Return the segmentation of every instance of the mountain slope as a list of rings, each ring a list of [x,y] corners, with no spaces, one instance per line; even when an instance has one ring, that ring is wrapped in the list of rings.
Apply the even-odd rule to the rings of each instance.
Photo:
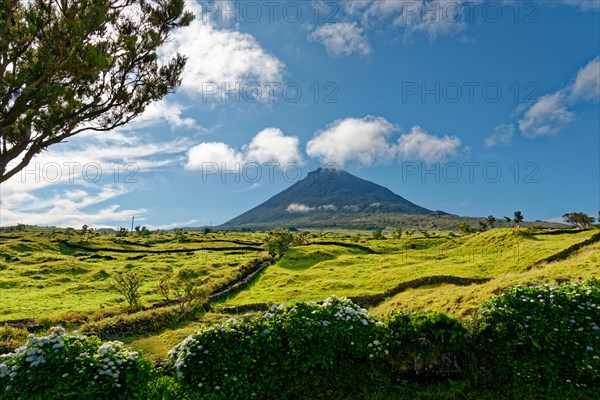
[[[256,207],[225,223],[221,227],[244,227],[289,226],[295,222],[299,222],[298,226],[315,226],[320,221],[324,222],[323,226],[330,226],[324,220],[339,220],[342,215],[344,219],[374,214],[405,214],[430,215],[432,211],[417,205],[396,194],[384,187],[357,177],[339,169],[320,169],[308,174],[305,178]]]

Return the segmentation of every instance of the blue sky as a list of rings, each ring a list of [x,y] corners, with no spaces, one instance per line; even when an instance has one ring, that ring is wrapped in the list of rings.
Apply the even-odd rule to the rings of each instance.
[[[245,1],[188,1],[188,7],[198,15],[191,26],[175,33],[159,54],[165,60],[177,51],[189,58],[181,87],[128,126],[105,134],[83,134],[38,156],[27,170],[1,185],[0,222],[2,226],[24,223],[41,225],[111,227],[128,226],[133,214],[141,225],[164,228],[220,224],[266,200],[320,166],[333,165],[385,186],[418,205],[461,215],[502,217],[520,209],[528,220],[551,220],[567,212],[582,211],[597,216],[600,205],[600,0],[512,1],[402,0],[366,1]]]

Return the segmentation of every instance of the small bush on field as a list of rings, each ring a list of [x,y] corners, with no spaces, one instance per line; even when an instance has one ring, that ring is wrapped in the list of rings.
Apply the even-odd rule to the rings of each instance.
[[[117,271],[113,277],[113,281],[110,286],[115,291],[125,297],[126,300],[130,306],[134,307],[138,305],[140,298],[139,290],[145,281],[145,278],[134,271]]]
[[[568,284],[557,287],[549,286],[518,286],[511,288],[482,306],[476,322],[474,339],[478,348],[477,358],[480,370],[489,370],[495,382],[500,378],[525,383],[533,383],[545,386],[557,386],[568,384],[582,386],[591,385],[600,386],[600,288],[597,281],[585,285]]]
[[[25,342],[27,338],[29,333],[27,329],[17,328],[12,327],[8,325],[0,326],[0,354],[10,353],[18,348],[20,344]]]
[[[386,323],[390,336],[390,362],[395,370],[403,374],[427,376],[444,376],[458,374],[461,370],[459,362],[464,352],[467,340],[467,329],[457,320],[439,312],[420,313],[396,312],[386,317]]]
[[[102,342],[94,337],[87,337],[77,334],[66,334],[63,328],[55,327],[50,335],[42,337],[30,336],[25,346],[18,348],[15,352],[0,356],[0,399],[98,399],[124,399],[139,398],[146,389],[151,373],[151,368],[148,362],[139,357],[138,353],[129,350],[120,342]]]
[[[110,338],[155,332],[168,327],[174,327],[180,322],[180,314],[177,307],[166,307],[153,310],[142,311],[131,314],[121,314],[83,325],[80,330],[86,332],[92,332],[102,338]]]
[[[209,398],[268,398],[277,394],[298,374],[313,368],[332,368],[339,360],[356,358],[371,360],[385,356],[383,326],[364,310],[346,299],[331,297],[322,304],[300,303],[290,308],[274,305],[264,315],[240,320],[232,319],[223,324],[199,331],[176,346],[169,354],[171,364],[179,381]]]

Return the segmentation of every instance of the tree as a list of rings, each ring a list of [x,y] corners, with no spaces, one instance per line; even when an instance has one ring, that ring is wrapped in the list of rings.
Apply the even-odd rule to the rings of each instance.
[[[475,232],[475,230],[471,225],[466,222],[462,222],[457,226],[458,231],[466,235],[467,234],[469,234]]]
[[[140,297],[139,290],[143,284],[145,279],[134,271],[126,272],[119,271],[114,274],[111,288],[116,291],[124,297],[130,306],[136,306],[139,302]]]
[[[494,225],[497,220],[496,219],[493,215],[489,215],[486,219],[488,227],[489,225],[490,229],[493,229],[494,227]]]
[[[269,232],[266,243],[267,251],[273,256],[278,255],[282,255],[286,251],[287,251],[294,240],[293,234],[286,230],[281,229],[277,229]]]
[[[383,231],[379,229],[372,232],[372,235],[373,239],[378,240],[384,239]]]
[[[567,223],[571,224],[571,225],[580,227],[587,226],[595,222],[595,218],[586,214],[582,212],[577,213],[568,213],[563,215],[563,220]]]
[[[400,239],[402,236],[403,232],[402,228],[396,228],[393,235],[395,239]]]
[[[85,131],[108,131],[128,123],[142,113],[147,105],[162,98],[178,86],[187,59],[179,53],[160,66],[157,51],[175,28],[189,25],[195,16],[185,10],[185,0],[63,0],[59,1],[39,0],[4,0],[0,6],[0,133],[0,182],[4,182],[24,168],[35,156],[50,146]]]
[[[486,220],[480,220],[479,222],[478,220],[479,229],[478,227],[479,232],[483,232],[487,230],[487,227],[488,225]]]
[[[91,232],[91,230],[87,224],[84,224],[81,229],[81,241],[85,241]]]
[[[514,214],[514,220],[515,225],[519,226],[519,223],[523,222],[524,218],[521,212],[522,211],[515,211]]]
[[[179,318],[182,321],[186,319],[188,315],[192,314],[201,307],[205,305],[208,299],[208,292],[200,286],[200,284],[197,280],[197,272],[192,270],[182,269],[178,273],[173,286],[178,304]]]

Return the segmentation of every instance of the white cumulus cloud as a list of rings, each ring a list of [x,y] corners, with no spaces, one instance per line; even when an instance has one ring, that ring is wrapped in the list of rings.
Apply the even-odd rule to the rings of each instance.
[[[455,154],[462,141],[457,136],[445,136],[441,137],[432,135],[428,133],[419,126],[414,126],[409,133],[400,136],[397,147],[399,156],[405,159],[421,160],[428,162],[437,162],[442,161]]]
[[[309,36],[310,41],[318,42],[323,45],[330,56],[348,56],[353,54],[364,55],[370,53],[371,49],[370,45],[367,39],[363,34],[363,29],[355,22],[338,22],[336,23],[329,23],[319,27],[312,32]]]
[[[161,57],[166,59],[178,52],[187,56],[188,60],[182,78],[181,90],[189,94],[210,94],[207,100],[220,101],[224,92],[251,84],[260,87],[275,82],[281,82],[284,68],[284,64],[276,57],[263,48],[254,36],[221,26],[218,22],[213,20],[215,16],[202,14],[202,8],[197,2],[187,1],[185,5],[197,15],[196,19],[187,27],[182,28],[175,32],[167,43],[161,47]]]
[[[267,128],[260,132],[252,138],[251,142],[245,147],[246,159],[250,161],[255,161],[259,163],[276,162],[282,165],[288,164],[294,162],[300,162],[302,157],[299,151],[299,138],[292,136],[285,136],[281,130],[276,128]]]
[[[218,166],[225,165],[228,170],[235,168],[243,163],[243,155],[225,143],[221,142],[205,142],[192,147],[188,152],[187,162],[184,167],[189,170],[200,170],[204,169],[206,164],[215,164]]]
[[[317,132],[313,138],[307,143],[306,150],[308,155],[326,162],[331,162],[342,166],[349,161],[355,160],[365,165],[369,165],[379,161],[388,161],[393,154],[392,147],[387,141],[388,136],[395,130],[395,126],[382,117],[367,116],[361,119],[355,118],[349,118],[338,120],[327,126],[324,130]]]
[[[185,169],[192,170],[202,170],[206,168],[208,163],[212,164],[211,169],[216,166],[228,170],[238,170],[246,163],[255,162],[260,164],[275,163],[281,166],[302,161],[302,157],[299,151],[299,139],[294,136],[287,136],[280,130],[276,128],[267,128],[256,134],[248,144],[243,146],[238,150],[223,142],[206,142],[193,146],[188,152]]]

